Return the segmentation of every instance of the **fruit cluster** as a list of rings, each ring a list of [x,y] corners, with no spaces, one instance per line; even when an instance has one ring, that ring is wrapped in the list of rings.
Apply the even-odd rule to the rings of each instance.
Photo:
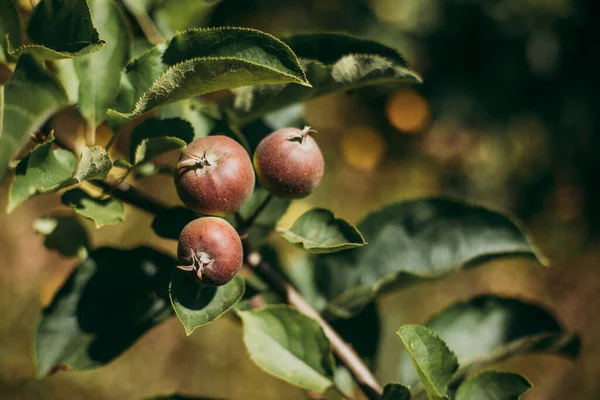
[[[178,163],[175,175],[175,184],[179,197],[187,207],[201,214],[210,216],[198,218],[186,225],[180,234],[178,245],[179,268],[189,272],[191,277],[203,285],[218,286],[226,284],[236,275],[243,263],[243,248],[239,234],[223,217],[237,212],[253,193],[255,185],[255,171],[261,186],[278,198],[297,199],[309,195],[320,183],[324,170],[324,160],[318,145],[310,133],[315,132],[307,126],[303,129],[284,128],[267,135],[258,145],[253,158],[254,169],[247,151],[234,140],[225,136],[210,136],[194,140],[184,150]]]

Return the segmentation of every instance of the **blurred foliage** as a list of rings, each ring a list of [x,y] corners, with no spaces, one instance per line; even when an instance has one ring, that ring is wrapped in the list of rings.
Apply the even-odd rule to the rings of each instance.
[[[309,199],[272,209],[279,216],[288,210],[279,225],[289,227],[298,216],[312,207],[326,205],[351,222],[390,200],[442,192],[475,199],[513,210],[533,228],[540,245],[555,261],[569,259],[588,247],[599,232],[600,212],[595,206],[600,198],[596,183],[600,165],[597,149],[598,60],[590,54],[599,29],[593,20],[599,6],[592,0],[254,0],[193,1],[181,0],[128,0],[128,16],[148,14],[165,38],[190,27],[231,25],[257,28],[280,37],[319,30],[345,32],[376,40],[403,51],[412,67],[424,77],[423,85],[409,88],[392,86],[358,89],[346,94],[337,94],[308,104],[304,118],[323,133],[317,137],[325,153],[328,169],[322,189]],[[379,335],[380,325],[377,308],[372,303],[352,320],[337,320],[332,323],[368,359],[376,352],[371,338]],[[304,294],[312,288],[304,286],[303,261],[289,262],[296,254],[277,240],[278,248],[285,249],[286,273]],[[267,118],[245,127],[251,147],[274,126],[264,127]],[[134,54],[139,55],[149,47],[140,22],[133,21]],[[565,289],[563,315],[580,296],[595,300],[597,289],[580,294]],[[157,239],[137,236],[140,227],[133,224],[118,236],[127,242]],[[221,124],[199,120],[194,126],[197,136],[204,133],[198,126],[223,129]],[[427,302],[446,292],[411,298],[410,305]],[[160,183],[148,188],[166,198]],[[60,220],[56,228],[46,228],[57,236],[63,227]],[[593,383],[577,398],[596,392]],[[276,384],[263,385],[259,379],[255,385],[266,391]],[[74,256],[80,245],[61,251]],[[116,150],[127,154],[128,146],[117,143]],[[177,376],[169,385],[186,386]],[[154,228],[162,237],[160,221],[157,217]],[[253,397],[239,391],[230,398]],[[177,208],[163,218],[179,217]],[[355,321],[364,321],[358,330],[352,328]],[[207,96],[207,101],[223,101],[217,97]],[[300,394],[289,391],[290,398],[300,398]],[[130,393],[143,393],[143,389],[128,389]],[[30,2],[20,1],[22,12]],[[270,391],[264,398],[279,398]],[[178,102],[172,106],[193,107]],[[271,217],[265,224],[275,225]],[[565,278],[559,272],[554,279]]]

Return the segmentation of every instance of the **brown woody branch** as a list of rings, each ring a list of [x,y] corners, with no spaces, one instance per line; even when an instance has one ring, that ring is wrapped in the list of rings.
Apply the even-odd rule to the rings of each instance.
[[[338,358],[349,370],[358,384],[369,400],[381,399],[382,389],[373,374],[354,350],[321,316],[304,298],[299,292],[266,262],[262,258],[260,254],[250,248],[246,237],[243,241],[247,265],[281,295],[286,298],[288,303],[296,308],[301,312],[317,321],[330,341],[334,352]],[[93,182],[98,186],[111,193],[115,197],[152,214],[156,214],[167,209],[165,205],[157,201],[125,182],[107,181]],[[242,229],[248,230],[247,220]],[[255,220],[258,214],[254,213],[251,219]],[[266,207],[267,201],[262,204]],[[261,211],[265,208],[261,206]]]

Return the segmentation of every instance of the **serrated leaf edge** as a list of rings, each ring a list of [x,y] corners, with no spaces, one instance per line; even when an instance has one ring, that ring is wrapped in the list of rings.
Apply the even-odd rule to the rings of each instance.
[[[429,384],[436,390],[436,395],[441,397],[445,397],[448,395],[439,393],[439,389],[435,386],[428,375],[421,366],[419,362],[412,356],[412,352],[410,350],[410,346],[406,342],[402,336],[401,332],[404,328],[411,327],[417,327],[425,330],[426,332],[440,341],[446,349],[452,356],[455,362],[458,370],[459,364],[458,359],[456,355],[449,347],[445,341],[435,332],[429,328],[423,325],[413,324],[406,324],[401,326],[397,332],[396,332],[403,344],[413,363],[417,364],[427,379]],[[454,373],[457,371],[455,369]]]
[[[300,64],[299,59],[293,50],[289,46],[289,45],[282,40],[266,32],[261,31],[256,29],[244,27],[226,26],[220,27],[197,27],[188,29],[181,31],[177,31],[177,35],[200,31],[244,31],[258,33],[259,35],[263,35],[281,44],[284,49],[288,50],[288,51],[298,66],[302,76],[304,82],[308,83],[306,75],[304,70]]]
[[[255,63],[238,57],[198,57],[194,58],[191,58],[173,65],[169,67],[155,80],[150,88],[140,96],[134,107],[134,110],[129,114],[121,114],[128,116],[140,115],[155,108],[146,109],[148,94],[152,92],[154,88],[167,79],[167,75],[171,73],[173,70],[178,69],[185,65],[205,61],[218,61],[231,60],[262,68],[293,79],[291,83],[297,83],[304,86],[311,87],[309,82],[300,80],[295,76],[266,66],[262,64]],[[268,84],[272,81],[266,81],[261,84]],[[274,80],[273,83],[281,83]],[[242,85],[245,86],[252,86],[250,85]]]
[[[29,50],[38,49],[42,49],[49,52],[57,55],[62,57],[58,59],[68,59],[77,58],[89,55],[94,53],[100,50],[107,43],[101,39],[98,43],[90,43],[84,48],[76,52],[70,52],[58,51],[48,47],[41,45],[35,44],[31,44],[23,45],[15,49],[11,46],[9,41],[7,40],[8,53],[12,56],[17,58],[24,53],[29,53]],[[35,57],[39,59],[39,56]]]

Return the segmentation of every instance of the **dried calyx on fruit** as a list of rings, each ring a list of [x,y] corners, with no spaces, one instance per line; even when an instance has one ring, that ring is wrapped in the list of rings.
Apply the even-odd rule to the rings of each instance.
[[[178,164],[175,176],[175,183],[178,195],[184,204],[189,208],[201,214],[223,216],[231,214],[239,210],[252,194],[255,183],[255,176],[249,156],[245,149],[238,143],[229,137],[216,135],[197,139],[190,143],[183,152]]]
[[[322,154],[316,142],[310,133],[315,131],[307,126],[302,129],[284,128],[271,133],[260,142],[254,154],[253,161],[260,183],[264,188],[277,197],[293,199],[305,197],[311,193],[319,184],[322,178],[324,170],[324,162]]]
[[[210,286],[222,286],[232,280],[242,266],[243,260],[243,250],[241,240],[235,229],[225,220],[215,217],[202,217],[188,223],[180,233],[177,252],[179,263],[177,268],[189,272],[191,277],[198,282]]]

